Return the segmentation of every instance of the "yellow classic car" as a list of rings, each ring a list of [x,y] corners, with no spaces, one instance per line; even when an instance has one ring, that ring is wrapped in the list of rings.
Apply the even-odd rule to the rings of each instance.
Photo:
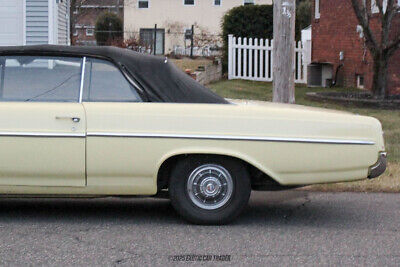
[[[377,119],[342,112],[291,105],[269,103],[262,106],[233,104],[197,83],[164,58],[142,55],[123,48],[46,46],[10,47],[0,48],[0,194],[27,196],[157,196],[167,191],[173,206],[180,215],[193,223],[212,224],[227,223],[236,217],[247,204],[251,190],[278,190],[319,183],[341,182],[376,177],[383,173],[386,167],[386,156],[381,124]]]

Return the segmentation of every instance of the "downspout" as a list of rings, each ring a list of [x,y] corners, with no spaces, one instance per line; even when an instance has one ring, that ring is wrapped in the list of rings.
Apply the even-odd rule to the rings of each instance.
[[[345,65],[342,63],[338,65],[335,72],[335,77],[333,81],[332,82],[331,86],[330,86],[331,88],[335,86],[336,86],[337,82],[337,80],[339,70]]]

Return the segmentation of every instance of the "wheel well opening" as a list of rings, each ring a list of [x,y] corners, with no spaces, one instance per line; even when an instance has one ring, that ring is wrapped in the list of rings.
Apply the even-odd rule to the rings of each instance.
[[[240,161],[245,167],[249,174],[251,180],[252,190],[277,190],[283,187],[271,177],[260,170],[251,164],[239,158],[223,155],[214,154],[213,156],[223,157],[227,158],[231,158]],[[174,166],[175,166],[178,161],[184,158],[192,156],[205,155],[203,154],[184,154],[180,155],[173,156],[164,161],[160,167],[158,172],[157,179],[157,184],[158,192],[165,189],[168,189],[169,179]]]

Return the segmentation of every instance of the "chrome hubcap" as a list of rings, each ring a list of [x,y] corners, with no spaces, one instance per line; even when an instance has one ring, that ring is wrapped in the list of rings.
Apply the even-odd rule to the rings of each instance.
[[[233,181],[231,175],[226,169],[219,165],[213,164],[206,164],[195,169],[190,175],[187,184],[187,191],[190,198],[195,205],[203,209],[211,210],[219,208],[226,204],[232,196],[233,188]]]

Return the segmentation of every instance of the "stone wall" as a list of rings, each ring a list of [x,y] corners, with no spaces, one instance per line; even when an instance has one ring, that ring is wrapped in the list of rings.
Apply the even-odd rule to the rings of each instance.
[[[222,65],[220,60],[215,60],[213,63],[206,66],[204,66],[204,70],[200,69],[194,71],[193,75],[197,82],[198,81],[201,85],[206,85],[212,82],[217,81],[221,79],[223,74],[222,69]]]

